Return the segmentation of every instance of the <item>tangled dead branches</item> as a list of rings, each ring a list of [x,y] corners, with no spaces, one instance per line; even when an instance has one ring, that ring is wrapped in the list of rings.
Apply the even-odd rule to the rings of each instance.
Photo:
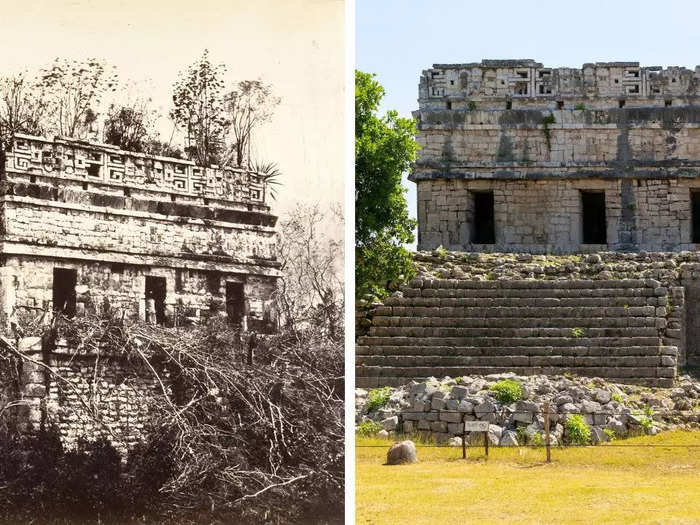
[[[253,366],[246,363],[247,351],[237,334],[216,318],[203,327],[180,329],[141,324],[128,324],[119,319],[82,317],[57,323],[52,336],[65,338],[73,351],[102,355],[105,359],[119,357],[152,375],[160,387],[145,403],[150,403],[152,416],[143,443],[131,454],[147,465],[149,455],[158,450],[158,469],[167,473],[158,484],[158,513],[164,518],[195,522],[206,511],[208,520],[287,523],[308,518],[331,521],[342,518],[343,498],[343,345],[313,330],[269,336],[258,345]]]

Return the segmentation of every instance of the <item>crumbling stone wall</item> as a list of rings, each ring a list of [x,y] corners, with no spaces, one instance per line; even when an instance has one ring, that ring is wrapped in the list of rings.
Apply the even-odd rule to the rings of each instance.
[[[249,326],[263,325],[273,309],[273,295],[277,286],[276,279],[264,276],[229,274],[214,270],[191,268],[153,267],[140,265],[97,262],[86,263],[73,260],[20,257],[7,258],[5,266],[0,269],[0,289],[9,308],[2,313],[7,318],[47,316],[52,309],[52,287],[54,267],[73,269],[77,272],[76,298],[77,314],[89,313],[96,314],[103,313],[106,306],[113,310],[124,312],[127,319],[144,319],[146,306],[144,293],[146,276],[157,276],[166,278],[166,293],[165,304],[167,318],[174,322],[175,317],[195,319],[214,314],[221,315],[226,314],[226,283],[231,282],[242,283],[246,300]]]
[[[64,341],[60,341],[50,350],[45,349],[37,338],[27,338],[20,344],[23,351],[33,359],[48,365],[55,373],[51,373],[42,367],[27,361],[22,364],[22,399],[27,405],[19,420],[24,431],[36,431],[40,428],[54,427],[65,444],[74,445],[78,439],[105,437],[121,450],[126,450],[140,441],[152,415],[151,401],[154,397],[171,396],[172,391],[166,370],[156,364],[163,383],[157,380],[148,366],[135,359],[106,355],[77,353]]]
[[[146,318],[146,277],[165,278],[165,303],[166,317],[172,321],[177,314],[196,319],[204,313],[226,313],[227,283],[241,283],[244,297],[237,308],[245,310],[247,327],[263,328],[274,323],[273,296],[280,273],[276,253],[276,219],[266,204],[265,185],[261,175],[245,169],[218,169],[195,166],[192,162],[127,152],[108,145],[59,138],[51,139],[18,135],[0,168],[0,251],[3,255],[0,279],[2,313],[7,321],[21,315],[37,316],[52,310],[53,269],[58,268],[76,270],[76,311],[99,311],[106,305],[123,310],[128,317]]]

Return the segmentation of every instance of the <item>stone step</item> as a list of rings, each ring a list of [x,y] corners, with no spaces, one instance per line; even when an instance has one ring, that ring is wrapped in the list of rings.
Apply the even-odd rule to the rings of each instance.
[[[409,378],[405,377],[387,376],[356,376],[355,385],[358,388],[376,388],[386,386],[390,386],[395,387],[404,385],[411,381],[423,382],[427,380],[429,376],[421,377],[413,377]],[[648,386],[669,388],[673,386],[673,378],[625,378],[611,377],[605,379],[611,382],[633,384],[642,384]],[[491,373],[502,373],[503,369],[496,372],[488,372]],[[522,375],[531,375],[532,371]]]
[[[615,337],[625,338],[632,337],[649,337],[658,336],[658,330],[653,327],[631,327],[601,328],[593,327],[582,329],[581,337],[574,336],[571,328],[478,328],[452,327],[408,327],[374,326],[370,329],[369,336],[386,337],[404,337],[425,338],[429,337],[444,338],[462,337],[481,338],[520,338],[525,339],[548,338],[574,338],[572,339]]]
[[[624,294],[616,296],[574,297],[506,297],[438,298],[432,297],[390,298],[393,306],[416,306],[449,307],[459,306],[474,307],[550,307],[554,306],[571,307],[620,307],[666,305],[665,298],[662,303],[658,296],[629,296]]]
[[[458,347],[521,347],[530,346],[541,347],[545,346],[560,347],[617,347],[640,346],[660,346],[660,337],[597,337],[593,338],[583,337],[578,338],[568,337],[533,337],[529,338],[515,337],[422,337],[376,336],[363,336],[357,339],[360,346],[398,346],[425,347],[443,346]]]
[[[589,367],[593,366],[616,367],[652,367],[663,366],[662,356],[658,355],[646,356],[565,356],[560,355],[538,356],[512,355],[503,356],[485,355],[469,356],[461,355],[455,356],[433,355],[367,355],[363,356],[357,355],[356,360],[356,366],[373,366],[399,368],[428,367],[434,368],[455,367],[492,366],[507,367]]]
[[[549,280],[537,279],[491,280],[486,281],[453,279],[425,279],[417,278],[411,280],[408,284],[401,287],[402,290],[407,289],[485,289],[489,290],[500,289],[580,289],[584,288],[595,289],[636,288],[657,288],[661,286],[660,282],[654,279],[639,279],[591,280],[582,279],[576,280]]]
[[[645,317],[662,316],[666,314],[665,306],[594,307],[495,307],[491,308],[477,307],[444,307],[416,306],[412,307],[392,306],[382,306],[374,308],[373,317],[383,316],[408,317],[456,317],[465,318],[494,317],[545,318],[549,317],[564,318],[569,318],[573,317],[582,318],[592,317],[596,318],[607,317]]]
[[[541,318],[535,317],[480,317],[476,318],[460,317],[399,317],[375,316],[372,321],[373,327],[450,327],[473,328],[573,328],[578,327],[582,328],[627,327],[657,327],[657,317],[594,317],[582,318],[572,317],[568,318],[546,317]]]
[[[635,366],[625,367],[591,366],[587,367],[568,367],[564,366],[542,367],[507,366],[469,366],[415,367],[367,366],[360,365],[356,367],[356,377],[403,377],[409,379],[417,377],[456,377],[468,375],[486,375],[496,373],[512,372],[518,375],[531,375],[535,374],[554,375],[561,375],[566,373],[589,377],[622,378],[638,378],[674,377],[676,368],[642,367]]]
[[[643,288],[603,288],[597,289],[575,288],[513,288],[475,289],[471,288],[417,289],[412,288],[403,290],[403,297],[391,296],[385,300],[383,304],[392,304],[414,298],[552,298],[587,297],[642,297],[667,296],[667,289],[661,287],[655,288],[645,287]]]
[[[410,346],[358,346],[356,348],[356,356],[419,356],[423,355],[444,356],[514,356],[518,355],[527,356],[549,356],[553,355],[562,356],[667,356],[674,359],[677,354],[677,347],[653,345],[647,346],[627,346],[623,347],[595,346],[588,347],[584,346],[555,347],[551,346],[467,347],[434,346],[430,347]]]

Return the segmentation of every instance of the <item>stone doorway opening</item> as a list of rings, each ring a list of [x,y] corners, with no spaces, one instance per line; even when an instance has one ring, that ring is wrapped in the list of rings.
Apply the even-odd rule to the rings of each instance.
[[[245,314],[245,306],[244,287],[243,283],[233,282],[226,282],[226,311],[229,325],[236,327],[242,327],[243,318]]]
[[[76,294],[77,270],[64,268],[53,268],[53,275],[52,298],[53,311],[64,315],[68,317],[73,317],[76,312]]]
[[[152,323],[161,324],[165,324],[165,310],[166,288],[166,280],[164,277],[146,276],[145,288],[146,306],[146,320]]]

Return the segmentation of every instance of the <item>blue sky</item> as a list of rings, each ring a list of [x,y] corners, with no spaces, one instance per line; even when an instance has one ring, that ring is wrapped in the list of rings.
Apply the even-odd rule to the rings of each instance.
[[[550,67],[580,67],[583,63],[601,61],[638,61],[643,66],[664,66],[675,65],[693,68],[700,63],[700,2],[669,0],[663,2],[642,0],[572,2],[568,1],[466,1],[444,0],[438,3],[424,0],[356,0],[356,60],[358,69],[375,74],[387,92],[381,110],[396,109],[403,116],[410,116],[411,111],[417,109],[417,89],[420,72],[435,63],[451,63],[474,62],[484,59],[532,58]],[[415,217],[415,184],[406,181],[410,212]]]

